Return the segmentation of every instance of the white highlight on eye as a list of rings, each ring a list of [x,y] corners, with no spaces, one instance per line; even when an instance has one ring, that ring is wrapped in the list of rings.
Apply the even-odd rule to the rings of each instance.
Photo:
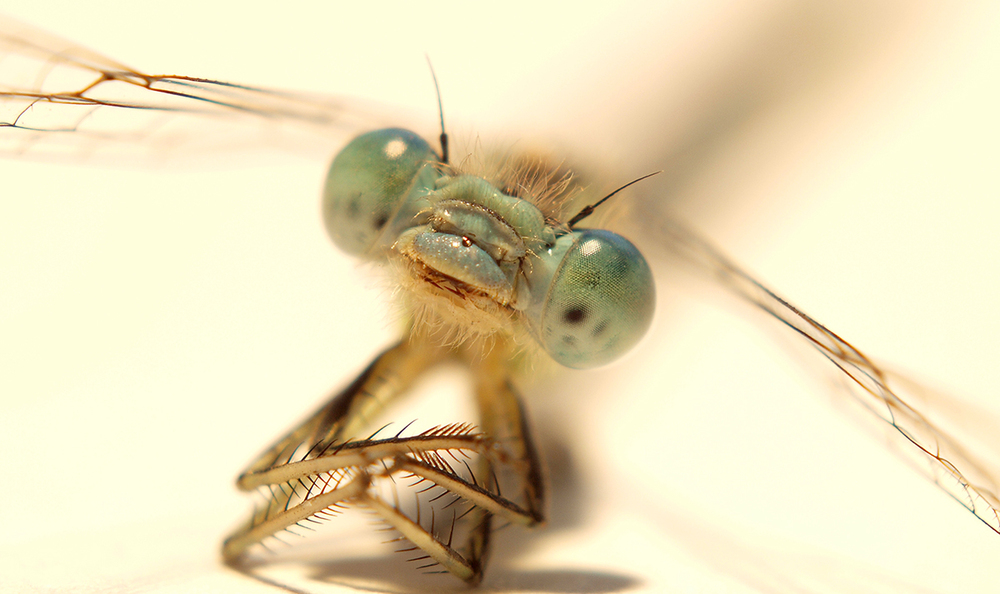
[[[406,151],[407,145],[402,139],[394,139],[386,144],[384,149],[386,156],[391,159],[395,159],[401,156]]]
[[[582,256],[590,256],[595,254],[600,251],[601,247],[601,242],[595,239],[590,239],[580,244],[579,250]]]

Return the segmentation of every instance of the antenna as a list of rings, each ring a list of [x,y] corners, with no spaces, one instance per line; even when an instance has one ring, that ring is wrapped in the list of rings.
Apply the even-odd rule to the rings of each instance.
[[[449,164],[449,157],[448,136],[446,132],[444,120],[442,100],[439,86],[434,69],[429,56],[425,54],[434,85],[438,103],[441,133],[439,137],[439,141],[441,146],[442,156],[442,163]]]
[[[643,176],[633,180],[613,191],[595,203],[585,207],[568,222],[567,225],[571,230],[578,222],[591,215],[601,205],[616,194],[630,186],[662,172],[662,170],[647,174]]]

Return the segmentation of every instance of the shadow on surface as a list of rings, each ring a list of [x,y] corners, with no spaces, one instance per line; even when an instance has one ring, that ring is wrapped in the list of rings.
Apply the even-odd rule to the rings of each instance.
[[[469,591],[469,587],[447,574],[434,575],[417,573],[404,563],[380,557],[368,557],[325,561],[291,561],[283,563],[271,563],[233,568],[250,578],[294,594],[321,593],[345,588],[359,592],[373,592],[397,594],[413,594]],[[494,568],[476,590],[480,592],[531,592],[601,594],[627,591],[643,583],[638,578],[604,572],[573,570],[543,570],[523,571]]]

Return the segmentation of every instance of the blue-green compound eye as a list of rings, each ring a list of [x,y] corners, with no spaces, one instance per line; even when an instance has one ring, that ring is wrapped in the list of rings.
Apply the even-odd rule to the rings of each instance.
[[[556,361],[570,368],[587,368],[602,365],[618,358],[634,346],[650,327],[655,301],[655,291],[651,271],[645,259],[631,242],[610,231],[585,229],[559,237],[551,253],[552,258],[560,258],[558,266],[553,272],[547,294],[537,307],[532,307],[526,312],[539,342]]]
[[[433,190],[434,182],[440,175],[432,165],[440,160],[428,143],[414,133],[403,129],[384,129],[361,135],[354,139],[335,157],[328,171],[323,198],[323,217],[328,234],[339,247],[349,253],[359,255],[370,253],[379,242],[379,237],[385,237],[391,242],[412,217],[426,207],[421,198]]]

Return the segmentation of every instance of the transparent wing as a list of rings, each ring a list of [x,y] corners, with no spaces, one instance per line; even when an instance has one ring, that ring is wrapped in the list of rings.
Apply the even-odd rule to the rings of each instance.
[[[880,420],[896,449],[903,457],[996,532],[1000,533],[1000,501],[996,470],[973,453],[969,446],[975,441],[968,432],[976,428],[962,421],[962,443],[943,429],[949,412],[940,405],[943,397],[877,365],[865,354],[757,281],[696,234],[679,222],[667,219],[658,223],[657,234],[662,236],[668,249],[742,298],[757,306],[805,339],[842,372],[845,390],[869,413]],[[997,434],[995,424],[980,422],[984,432],[983,442],[989,440],[987,433]],[[939,401],[937,407],[930,401],[933,396]]]
[[[249,148],[276,147],[302,152],[322,151],[322,158],[329,158],[337,144],[364,129],[383,127],[388,123],[379,110],[345,98],[274,90],[191,77],[147,74],[0,14],[0,154],[6,156],[134,163],[203,154],[207,151],[244,151]]]

